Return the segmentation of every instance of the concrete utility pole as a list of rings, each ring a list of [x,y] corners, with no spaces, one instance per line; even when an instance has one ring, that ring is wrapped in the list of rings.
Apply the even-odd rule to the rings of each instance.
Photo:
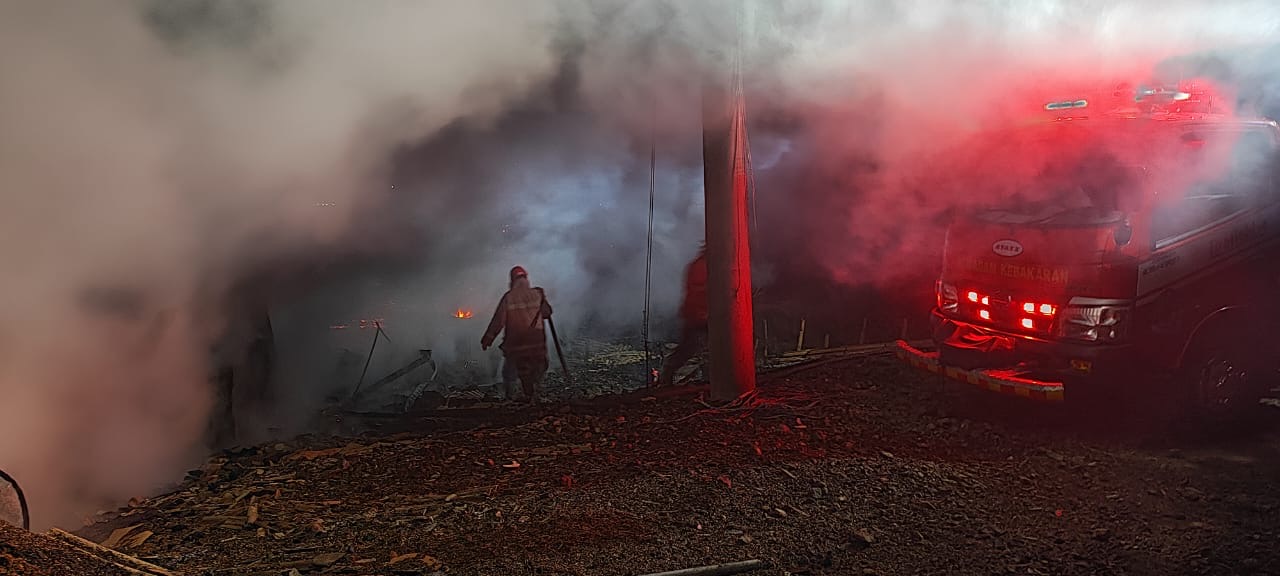
[[[723,78],[707,78],[703,88],[703,141],[709,312],[709,376],[711,383],[711,400],[721,402],[731,401],[755,390],[755,367],[747,192],[748,184],[744,103],[740,90],[727,91]]]

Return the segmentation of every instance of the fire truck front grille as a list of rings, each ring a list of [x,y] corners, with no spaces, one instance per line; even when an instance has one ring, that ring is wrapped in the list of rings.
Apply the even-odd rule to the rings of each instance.
[[[978,325],[1019,333],[1044,336],[1051,333],[1054,327],[1054,321],[1058,308],[1056,304],[1024,295],[1010,294],[997,291],[983,290],[975,287],[961,290],[957,313],[963,319]]]

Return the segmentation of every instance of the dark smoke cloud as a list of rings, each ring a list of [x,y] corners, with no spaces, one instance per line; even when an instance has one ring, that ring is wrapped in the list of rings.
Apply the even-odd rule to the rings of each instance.
[[[331,337],[330,325],[383,316],[394,340],[383,369],[418,347],[432,347],[444,358],[478,358],[477,339],[513,264],[525,265],[553,299],[563,331],[637,332],[641,311],[650,142],[658,143],[654,312],[675,308],[683,265],[701,239],[699,79],[730,68],[732,48],[741,37],[756,169],[762,281],[797,277],[848,287],[900,277],[926,265],[933,223],[957,199],[907,187],[922,157],[979,129],[1011,101],[1004,89],[1015,81],[1051,79],[1066,72],[1135,71],[1167,54],[1274,34],[1276,9],[1264,1],[1223,4],[1056,2],[590,2],[577,0],[509,2],[273,2],[257,1],[77,2],[62,0],[0,6],[0,184],[7,206],[0,219],[8,279],[0,309],[6,327],[0,378],[0,464],[29,484],[39,524],[66,523],[86,509],[155,489],[195,459],[209,404],[207,351],[227,325],[217,303],[229,287],[259,271],[321,270],[275,294],[282,346],[295,346],[281,402],[300,414],[341,388],[325,364],[305,362],[334,345],[364,350],[368,332]],[[133,320],[90,317],[78,304],[83,288],[120,286],[146,295]],[[471,322],[448,317],[458,306],[475,310]]]

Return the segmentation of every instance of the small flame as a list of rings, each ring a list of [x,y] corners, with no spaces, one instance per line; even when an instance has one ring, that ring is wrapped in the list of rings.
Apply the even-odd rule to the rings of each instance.
[[[468,319],[472,318],[473,314],[471,310],[466,310],[459,308],[453,314],[454,318],[464,319]]]

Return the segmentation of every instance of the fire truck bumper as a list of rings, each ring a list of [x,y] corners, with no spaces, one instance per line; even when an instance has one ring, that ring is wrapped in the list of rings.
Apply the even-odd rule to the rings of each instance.
[[[898,341],[897,356],[914,367],[943,375],[951,379],[980,387],[989,391],[1047,402],[1061,402],[1064,397],[1064,384],[1060,382],[1050,382],[1026,377],[1022,372],[1012,369],[982,369],[970,370],[944,365],[939,361],[937,352],[927,352],[915,348],[903,341]]]
[[[1027,338],[979,327],[945,317],[935,310],[933,316],[934,336],[939,352],[924,351],[899,341],[897,352],[899,358],[917,368],[932,372],[994,392],[1042,401],[1063,402],[1066,390],[1103,390],[1126,380],[1126,367],[1132,364],[1132,350],[1127,346],[1091,346]]]

